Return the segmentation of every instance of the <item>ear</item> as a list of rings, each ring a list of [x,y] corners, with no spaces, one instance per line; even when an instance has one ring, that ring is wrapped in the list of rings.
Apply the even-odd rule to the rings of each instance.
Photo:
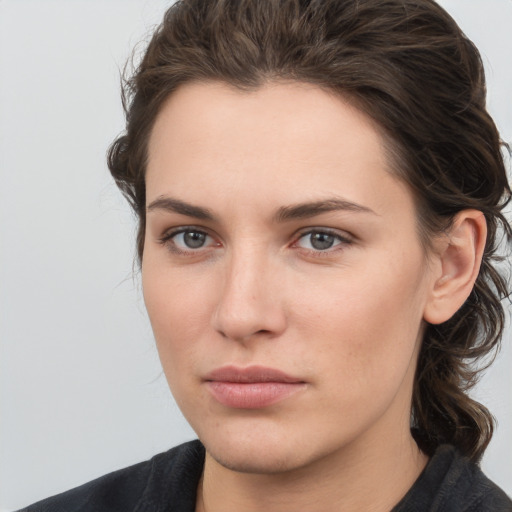
[[[434,261],[432,267],[435,271],[431,292],[426,304],[423,319],[432,324],[439,324],[451,318],[464,303],[470,294],[478,275],[486,242],[487,226],[483,213],[477,210],[462,210],[455,218],[452,226],[448,232],[435,242]]]

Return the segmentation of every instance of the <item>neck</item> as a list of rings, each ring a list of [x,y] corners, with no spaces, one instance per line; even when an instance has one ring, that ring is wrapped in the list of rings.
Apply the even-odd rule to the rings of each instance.
[[[328,512],[335,511],[354,512],[364,510],[370,512],[388,512],[407,492],[426,465],[427,457],[421,453],[407,428],[404,432],[395,432],[394,438],[372,442],[368,439],[359,440],[311,463],[307,466],[281,473],[263,474],[242,473],[225,468],[207,454],[203,476],[199,486],[196,512],[233,512],[243,510],[247,512],[281,512],[293,510],[307,510],[313,512]]]

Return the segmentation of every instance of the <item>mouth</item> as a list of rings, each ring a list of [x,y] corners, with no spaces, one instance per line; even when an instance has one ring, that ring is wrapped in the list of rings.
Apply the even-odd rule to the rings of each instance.
[[[210,372],[204,379],[206,385],[213,398],[221,404],[230,408],[243,409],[258,409],[270,406],[288,398],[305,388],[306,384],[303,380],[296,378],[276,369],[259,366],[253,366],[245,368],[240,368],[233,366],[226,366]]]

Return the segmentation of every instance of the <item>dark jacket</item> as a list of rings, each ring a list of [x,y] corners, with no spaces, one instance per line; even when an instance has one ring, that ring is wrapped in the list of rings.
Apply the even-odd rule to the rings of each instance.
[[[194,512],[197,486],[202,472],[204,461],[204,448],[199,441],[192,441],[155,456],[151,460],[111,473],[71,490],[31,505],[19,512]],[[392,512],[512,512],[512,502],[503,491],[488,479],[477,466],[459,454],[452,446],[444,445],[438,449],[416,482],[403,499],[394,508]]]

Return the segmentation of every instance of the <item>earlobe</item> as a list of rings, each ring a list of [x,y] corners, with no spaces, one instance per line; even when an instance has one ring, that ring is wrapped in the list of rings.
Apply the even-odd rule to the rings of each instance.
[[[470,294],[478,275],[486,242],[487,226],[483,213],[477,210],[462,210],[455,218],[452,226],[439,242],[435,257],[439,271],[433,278],[432,288],[424,312],[424,320],[432,324],[440,324],[450,319],[464,303]]]

